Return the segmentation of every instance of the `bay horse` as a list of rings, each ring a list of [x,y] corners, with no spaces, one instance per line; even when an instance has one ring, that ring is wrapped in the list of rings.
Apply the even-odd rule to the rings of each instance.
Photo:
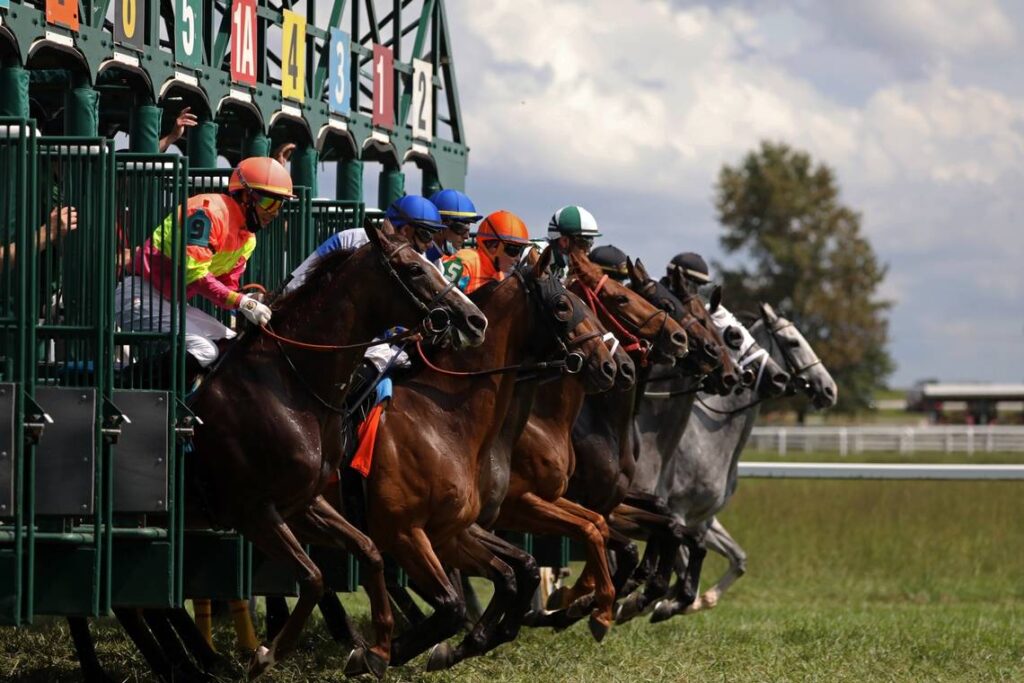
[[[659,485],[663,472],[665,452],[676,453],[677,446],[665,437],[665,433],[678,434],[689,425],[699,393],[690,390],[670,392],[646,392],[637,410],[636,419],[640,435],[641,454],[627,500],[634,507],[670,515],[683,525],[684,544],[694,557],[698,556],[702,534],[685,525],[683,518],[667,502]],[[790,377],[739,321],[719,301],[711,316],[712,323],[723,339],[729,354],[742,372],[749,375],[750,392],[737,390],[734,395],[747,404],[780,396],[786,391]],[[647,583],[644,591],[634,593],[620,604],[616,622],[623,623],[641,613],[666,595],[679,543],[648,543],[643,559],[627,586],[627,590],[641,583]],[[666,409],[665,402],[674,402],[681,425],[650,419],[649,410]],[[635,540],[646,540],[650,530],[641,522],[626,532]]]
[[[615,593],[611,580],[605,547],[608,529],[601,515],[563,497],[575,466],[571,430],[583,404],[586,388],[574,378],[564,377],[547,387],[534,402],[526,425],[515,445],[511,463],[510,484],[493,527],[504,530],[566,536],[583,543],[587,551],[586,572],[595,577],[595,600],[589,628],[596,639],[601,640],[611,626]],[[638,352],[643,363],[649,357],[660,362],[673,363],[688,353],[686,332],[662,309],[654,306],[618,282],[609,279],[590,261],[583,250],[575,250],[570,254],[569,289],[588,302],[605,327],[611,330],[621,344],[620,349]],[[621,391],[630,389],[631,384],[617,387]]]
[[[627,536],[616,529],[628,514],[643,516],[648,524],[661,523],[664,533],[681,537],[681,529],[666,515],[656,516],[644,510],[635,510],[623,504],[634,474],[638,452],[632,421],[636,397],[646,384],[645,377],[668,368],[681,376],[703,378],[718,370],[724,377],[723,385],[736,386],[738,376],[719,339],[710,325],[708,312],[696,297],[682,301],[672,295],[661,285],[650,279],[642,263],[627,259],[630,288],[655,306],[663,310],[682,327],[687,336],[688,355],[672,367],[665,364],[650,365],[640,373],[641,381],[630,390],[587,396],[572,430],[572,442],[577,462],[565,497],[601,515],[611,527],[607,546],[616,554],[617,566],[612,581],[618,595],[623,595],[622,588],[638,562],[637,550]],[[556,610],[555,614],[536,614],[531,620],[532,625],[564,627],[588,608],[592,600],[596,577],[582,571],[574,586],[560,588],[548,597],[547,608]],[[643,365],[638,352],[634,357],[639,366]]]
[[[728,504],[737,487],[738,462],[759,413],[761,401],[739,396],[721,398],[699,395],[700,402],[695,408],[681,440],[665,464],[657,485],[657,492],[696,535],[700,544],[697,553],[678,560],[679,576],[671,597],[658,603],[651,621],[660,621],[680,613],[689,613],[714,607],[731,584],[745,572],[746,554],[715,516]],[[794,324],[777,314],[770,305],[762,303],[759,316],[749,329],[757,343],[767,350],[773,360],[790,372],[790,392],[804,391],[816,408],[823,409],[833,406],[838,398],[838,390],[833,379],[810,345]],[[729,570],[706,592],[695,600],[700,574],[700,564],[705,546],[723,554],[730,562]]]
[[[398,561],[419,593],[434,607],[434,613],[412,626],[393,643],[392,662],[401,664],[455,634],[465,618],[465,601],[446,573],[445,567],[488,578],[495,586],[495,595],[481,618],[455,650],[441,648],[431,655],[430,669],[488,650],[515,634],[501,631],[501,618],[515,607],[525,613],[535,585],[517,585],[515,570],[500,556],[504,542],[475,525],[481,510],[481,491],[490,476],[490,452],[495,442],[505,438],[505,417],[512,405],[517,372],[538,366],[534,362],[571,349],[584,356],[583,381],[592,390],[607,390],[615,380],[615,366],[603,340],[604,331],[582,302],[568,292],[548,270],[552,254],[549,248],[534,265],[523,264],[502,282],[491,283],[474,292],[473,299],[489,315],[490,329],[484,345],[460,354],[442,351],[430,358],[421,350],[422,365],[396,384],[392,400],[378,431],[372,466],[365,484],[369,534],[380,549]]]
[[[381,676],[389,660],[393,620],[385,588],[381,555],[372,542],[335,511],[320,495],[343,456],[343,402],[349,380],[369,341],[396,324],[419,330],[428,316],[436,330],[440,319],[451,326],[446,337],[454,348],[478,346],[483,343],[488,321],[479,308],[445,281],[438,271],[407,242],[386,229],[367,228],[370,243],[355,252],[338,252],[325,257],[302,287],[274,302],[273,333],[246,332],[233,344],[190,402],[192,410],[204,421],[195,428],[194,447],[186,471],[186,525],[237,529],[268,557],[289,562],[298,575],[299,597],[294,610],[269,646],[260,646],[249,665],[249,677],[256,677],[293,650],[302,627],[324,590],[322,574],[303,549],[304,542],[344,547],[361,559],[377,641],[367,650],[357,648],[351,655],[357,666]]]

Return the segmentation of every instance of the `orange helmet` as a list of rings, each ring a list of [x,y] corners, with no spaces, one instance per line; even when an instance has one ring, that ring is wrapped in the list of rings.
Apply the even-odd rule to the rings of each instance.
[[[478,244],[487,239],[497,239],[504,243],[527,245],[530,244],[528,230],[523,221],[513,213],[502,210],[491,214],[484,219],[477,232],[476,237]]]
[[[248,189],[267,195],[288,199],[294,198],[292,180],[286,169],[277,161],[269,157],[250,157],[241,161],[234,170],[229,181],[229,192],[235,192]]]

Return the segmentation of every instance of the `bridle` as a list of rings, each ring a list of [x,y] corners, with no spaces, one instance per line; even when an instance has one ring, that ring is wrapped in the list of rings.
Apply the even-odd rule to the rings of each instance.
[[[581,295],[595,313],[603,318],[613,330],[615,337],[622,342],[622,349],[628,353],[639,353],[641,366],[647,367],[652,346],[648,340],[641,338],[643,331],[652,320],[658,316],[662,317],[661,324],[655,337],[656,343],[663,339],[669,315],[667,311],[656,307],[654,312],[638,325],[627,319],[618,317],[609,310],[599,296],[609,278],[609,274],[604,274],[600,279],[595,287],[591,289],[578,275],[571,284],[569,288],[576,287],[581,291]],[[627,329],[627,325],[633,329]]]
[[[801,367],[784,344],[775,336],[781,331],[791,327],[795,329],[795,325],[791,322],[785,319],[785,324],[776,327],[769,323],[766,319],[762,319],[769,333],[770,342],[773,349],[777,346],[784,360],[791,375],[791,379],[799,378],[805,380],[807,379],[801,375],[817,365],[822,364],[822,361],[812,349],[813,361]]]
[[[559,370],[568,374],[576,374],[582,371],[585,361],[583,354],[573,349],[577,349],[586,342],[603,335],[597,331],[580,335],[569,339],[563,339],[583,321],[584,316],[569,299],[571,315],[564,320],[556,313],[551,316],[560,321],[562,330],[552,330],[563,355],[560,359],[530,363],[522,363],[475,371],[455,371],[439,367],[427,357],[421,341],[416,341],[417,351],[424,364],[432,370],[443,375],[461,377],[478,377],[509,373],[527,373],[543,370]],[[555,311],[559,298],[567,296],[566,292],[552,275],[542,280],[537,279],[529,280],[523,274],[520,268],[516,268],[511,274],[518,279],[527,291],[533,301],[545,312]],[[548,315],[542,315],[549,327],[553,327]]]

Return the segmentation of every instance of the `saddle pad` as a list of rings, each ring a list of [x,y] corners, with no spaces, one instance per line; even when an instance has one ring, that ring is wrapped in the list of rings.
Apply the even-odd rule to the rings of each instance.
[[[364,478],[368,476],[371,467],[377,432],[383,412],[384,403],[377,403],[372,409],[358,429],[359,446],[350,464],[351,468],[359,472]]]

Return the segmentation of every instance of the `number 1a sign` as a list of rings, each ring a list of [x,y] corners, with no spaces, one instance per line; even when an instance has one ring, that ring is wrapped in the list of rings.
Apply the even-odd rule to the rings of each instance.
[[[394,74],[392,50],[382,45],[373,44],[373,79],[374,77],[372,125],[390,129],[394,128],[394,89],[393,84]]]
[[[234,0],[232,8],[231,35],[231,77],[233,81],[255,87],[257,78],[256,69],[256,0]]]

